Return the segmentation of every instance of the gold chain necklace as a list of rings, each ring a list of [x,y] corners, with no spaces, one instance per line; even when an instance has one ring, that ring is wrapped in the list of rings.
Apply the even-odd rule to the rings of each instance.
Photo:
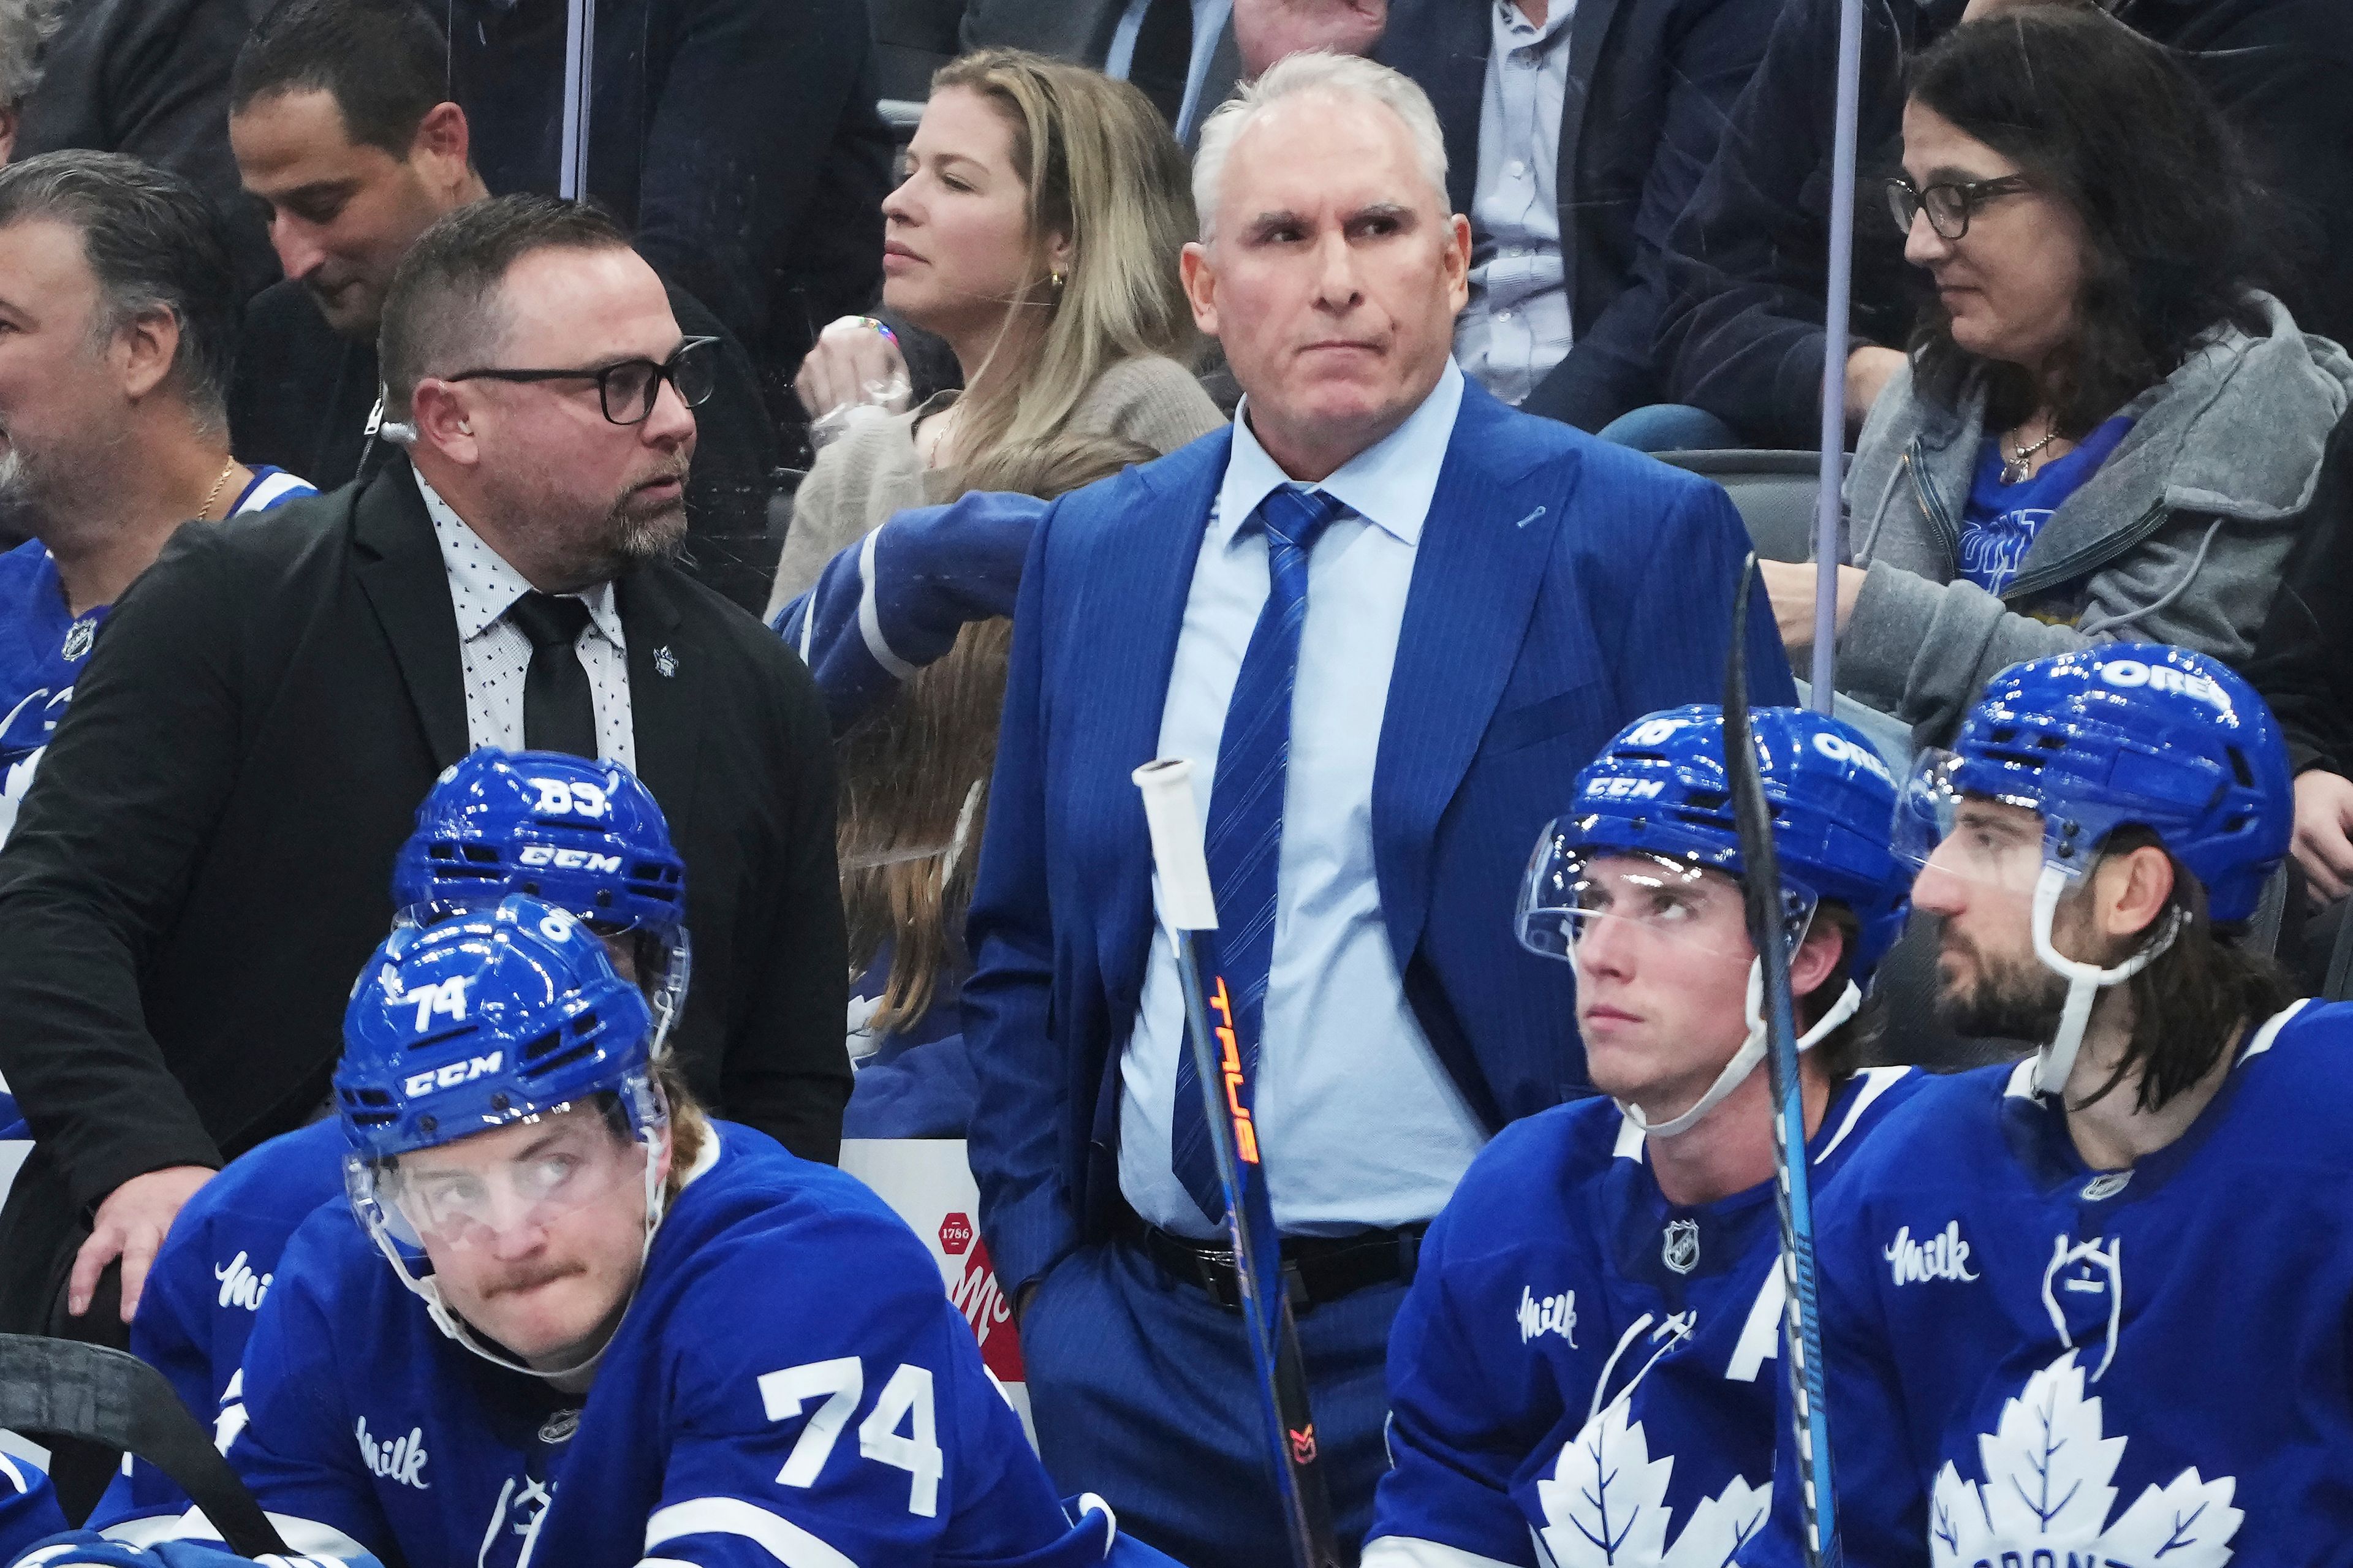
[[[217,500],[229,477],[238,465],[233,455],[214,482],[196,517],[196,521],[208,521],[213,507]]]

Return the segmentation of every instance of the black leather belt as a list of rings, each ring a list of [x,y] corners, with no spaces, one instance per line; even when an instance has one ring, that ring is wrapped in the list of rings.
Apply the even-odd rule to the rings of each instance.
[[[1286,1237],[1281,1241],[1282,1274],[1295,1315],[1377,1284],[1398,1281],[1411,1283],[1426,1224],[1394,1229],[1369,1230],[1335,1237]],[[1225,1310],[1239,1312],[1242,1305],[1235,1258],[1229,1249],[1171,1234],[1149,1225],[1122,1205],[1117,1220],[1119,1237],[1139,1247],[1160,1269],[1179,1282],[1202,1290]]]

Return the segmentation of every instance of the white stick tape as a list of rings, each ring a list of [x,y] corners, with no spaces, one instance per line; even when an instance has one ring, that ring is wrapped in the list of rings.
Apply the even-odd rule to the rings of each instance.
[[[1203,849],[1203,827],[1191,781],[1194,763],[1185,759],[1160,759],[1135,770],[1132,776],[1143,796],[1155,865],[1159,877],[1162,911],[1168,923],[1180,931],[1207,931],[1218,928],[1216,906]]]

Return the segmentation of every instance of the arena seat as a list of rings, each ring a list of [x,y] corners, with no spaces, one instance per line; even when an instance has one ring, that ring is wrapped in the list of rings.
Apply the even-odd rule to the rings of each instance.
[[[1799,563],[1810,559],[1819,490],[1820,456],[1812,451],[1744,450],[1688,450],[1656,453],[1659,460],[1714,480],[1729,493],[1761,559]]]

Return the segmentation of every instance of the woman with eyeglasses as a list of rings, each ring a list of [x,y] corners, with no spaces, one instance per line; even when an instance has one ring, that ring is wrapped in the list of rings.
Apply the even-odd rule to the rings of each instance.
[[[1838,689],[1912,725],[1918,742],[1944,743],[1986,679],[2016,661],[2115,638],[2174,643],[2243,663],[2299,536],[2341,513],[2353,491],[2340,426],[2353,396],[2353,361],[2333,342],[2306,334],[2259,281],[2276,262],[2267,205],[2220,113],[2168,53],[2095,10],[2036,5],[1960,26],[1917,61],[1905,113],[1903,174],[1886,183],[1887,205],[1934,292],[1899,370],[1865,424],[1845,487],[1848,562],[1837,573]],[[1784,640],[1794,648],[1814,641],[1816,568],[1768,563],[1766,573]]]
[[[770,616],[813,584],[830,556],[901,510],[952,498],[965,465],[1010,461],[1062,436],[1113,436],[1166,455],[1226,422],[1190,369],[1199,341],[1178,279],[1178,252],[1197,236],[1186,154],[1140,89],[1087,68],[1018,51],[993,50],[956,59],[936,73],[902,183],[885,200],[884,306],[948,342],[964,384],[899,414],[881,407],[906,389],[871,384],[818,391],[812,366],[796,384],[822,424],[828,397],[846,400],[840,433],[822,448],[798,493],[770,600]],[[888,327],[861,318],[828,327],[827,338],[869,338],[885,378],[904,378]]]

